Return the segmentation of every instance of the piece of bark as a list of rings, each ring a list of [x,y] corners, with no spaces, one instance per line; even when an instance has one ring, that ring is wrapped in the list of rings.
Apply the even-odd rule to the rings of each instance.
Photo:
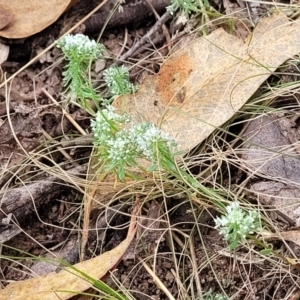
[[[298,186],[300,182],[300,165],[299,156],[294,147],[289,140],[282,132],[278,122],[279,120],[274,116],[267,115],[251,121],[243,137],[246,141],[244,148],[242,157],[246,165],[252,174],[268,178],[268,179],[277,180]]]
[[[136,23],[140,22],[144,20],[148,17],[153,15],[153,11],[148,3],[148,1],[159,14],[165,11],[167,6],[170,4],[170,0],[141,0],[143,1],[132,2],[122,6],[121,13],[117,10],[112,16],[106,26],[106,28],[110,28],[122,26],[127,25],[131,23]],[[115,2],[114,0],[109,0],[107,4],[102,8],[101,12],[94,15],[90,18],[84,23],[84,30],[86,33],[91,32],[97,32],[101,30],[103,26],[106,22],[111,12]]]
[[[3,225],[1,223],[0,228],[0,244],[2,244],[10,240],[11,239],[15,236],[19,234],[22,230],[17,226],[13,224],[9,224]]]
[[[20,223],[24,221],[29,215],[33,213],[35,209],[39,209],[43,205],[47,203],[54,198],[60,194],[66,187],[62,180],[55,176],[48,176],[48,177],[30,184],[20,187],[12,189],[2,193],[1,197],[2,199],[0,203],[0,225],[3,218],[5,218],[8,214],[12,213],[13,219],[18,221]],[[82,165],[66,171],[66,172],[73,175],[77,174],[81,174],[85,173],[87,169],[87,165]]]
[[[243,136],[246,141],[243,148],[244,148],[242,157],[251,175],[264,178],[264,180],[252,184],[251,191],[257,195],[257,199],[264,205],[275,210],[280,217],[282,217],[290,223],[294,223],[300,227],[300,211],[299,202],[300,166],[299,155],[294,147],[297,143],[296,136],[290,134],[294,132],[286,119],[270,115],[265,115],[257,118],[251,121]]]

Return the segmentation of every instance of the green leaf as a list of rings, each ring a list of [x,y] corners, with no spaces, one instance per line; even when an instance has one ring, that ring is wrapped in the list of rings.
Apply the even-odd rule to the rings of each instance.
[[[148,172],[152,172],[156,170],[157,170],[158,166],[157,164],[154,164],[149,167],[147,169]]]
[[[238,244],[239,239],[235,239],[229,246],[229,249],[232,250],[236,248]]]
[[[119,179],[120,179],[122,182],[125,177],[125,174],[124,167],[122,166],[119,171],[118,174]]]
[[[266,248],[262,250],[259,252],[260,254],[266,256],[272,253],[272,248]]]

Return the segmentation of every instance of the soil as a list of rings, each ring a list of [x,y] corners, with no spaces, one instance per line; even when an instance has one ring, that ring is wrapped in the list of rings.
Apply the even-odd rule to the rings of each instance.
[[[54,48],[16,76],[9,87],[9,97],[6,89],[0,89],[0,153],[2,198],[0,216],[1,271],[0,275],[2,288],[13,281],[18,281],[60,270],[61,266],[34,260],[32,256],[64,259],[73,264],[79,261],[79,229],[83,221],[81,211],[83,196],[82,189],[72,186],[63,176],[85,178],[92,149],[91,139],[78,139],[81,135],[64,115],[61,108],[51,101],[49,95],[58,100],[63,100],[59,95],[63,92],[62,79],[63,65],[59,48]],[[227,250],[228,246],[215,228],[214,218],[217,213],[212,209],[193,203],[182,192],[180,196],[164,196],[148,200],[144,195],[145,204],[140,217],[141,229],[120,262],[103,280],[116,290],[122,285],[129,290],[135,299],[170,299],[143,265],[148,264],[175,299],[200,299],[200,292],[226,293],[233,299],[298,299],[299,279],[297,271],[279,265],[276,271],[271,261],[251,254],[249,250],[254,244],[239,247],[238,253]],[[106,208],[100,205],[93,207],[90,216],[90,230],[84,255],[85,260],[114,248],[126,237],[129,218],[132,207],[132,194],[109,203]],[[4,40],[10,47],[9,58],[0,66],[7,79],[20,69],[38,53],[56,40],[97,5],[98,1],[81,0],[52,25],[38,34],[23,40]],[[155,23],[155,17],[149,13],[136,21],[134,13],[129,9],[135,2],[125,5],[129,17],[119,21],[114,18],[102,34],[101,41],[111,54],[119,56],[132,47],[140,37],[145,35]],[[153,40],[126,59],[127,64],[137,64],[131,70],[131,79],[136,83],[141,83],[145,75],[157,73],[164,56],[168,54],[166,36],[162,29],[158,30]],[[85,132],[90,133],[90,116],[83,110],[69,104],[69,113]],[[232,166],[230,177],[225,165],[223,183],[228,186],[242,183],[246,175]],[[215,1],[210,4],[222,13],[239,8],[240,2]],[[97,39],[102,23],[87,23],[86,33],[92,38]],[[170,19],[165,25],[171,34],[176,30],[184,36],[187,27],[175,25]],[[284,230],[293,229],[295,225],[278,218],[277,225]],[[284,252],[286,248],[282,241],[272,242],[274,249]],[[100,81],[103,68],[98,65],[92,76]],[[157,11],[162,14],[161,6],[168,2],[156,1]],[[64,170],[64,175],[57,176],[54,171],[57,166]],[[175,230],[173,234],[166,230],[166,219]],[[190,171],[196,174],[201,171],[202,166],[196,166]],[[33,161],[25,157],[24,153],[32,153]],[[240,128],[231,128],[232,132],[243,130]],[[65,147],[65,152],[60,151],[59,145]],[[106,67],[114,61],[107,59]],[[72,299],[89,299],[77,296]],[[46,145],[53,146],[44,151]],[[105,9],[100,19],[104,18]]]

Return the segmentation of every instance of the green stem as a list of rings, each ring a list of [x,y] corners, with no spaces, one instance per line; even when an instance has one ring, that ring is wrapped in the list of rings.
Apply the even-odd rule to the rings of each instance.
[[[285,262],[289,265],[298,270],[300,270],[300,266],[292,264],[288,259],[276,251],[272,249],[270,249],[270,252],[275,256],[279,258]],[[247,235],[247,239],[248,238],[254,241],[256,245],[258,245],[265,249],[269,249],[268,245],[255,237],[251,235]]]
[[[209,200],[214,202],[221,211],[225,211],[224,198],[214,189],[206,187],[197,180],[187,172],[176,164],[174,157],[171,155],[162,155],[160,161],[161,166],[171,175],[175,177],[180,180],[184,179],[184,181],[198,192],[209,199]]]

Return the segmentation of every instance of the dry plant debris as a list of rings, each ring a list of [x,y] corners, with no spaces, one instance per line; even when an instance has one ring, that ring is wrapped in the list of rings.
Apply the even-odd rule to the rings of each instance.
[[[133,211],[126,239],[113,249],[102,254],[94,258],[77,264],[72,267],[68,267],[57,273],[53,272],[43,276],[13,283],[9,285],[4,289],[0,291],[0,299],[23,300],[58,300],[56,299],[64,300],[69,299],[74,296],[74,293],[78,293],[87,289],[93,286],[93,283],[82,275],[84,273],[88,274],[91,278],[99,279],[106,275],[108,271],[114,268],[121,259],[135,236],[136,230],[136,215],[139,210],[139,206],[137,203]]]
[[[223,29],[218,29],[206,37],[202,37],[188,45],[186,45],[163,64],[157,76],[147,77],[137,94],[122,96],[115,100],[113,105],[132,116],[137,123],[143,120],[150,120],[175,137],[181,149],[187,151],[193,148],[206,138],[217,128],[225,123],[242,107],[258,88],[272,73],[276,68],[289,58],[300,52],[300,42],[298,38],[300,31],[300,21],[291,21],[282,14],[275,14],[270,17],[265,17],[260,21],[252,34],[244,41],[226,33]]]
[[[288,58],[299,52],[299,22],[291,22],[283,16],[278,15],[262,20],[255,30],[253,35],[244,42],[227,34],[221,29],[192,43],[176,53],[165,63],[157,77],[148,78],[138,94],[128,97],[121,97],[114,104],[128,113],[133,114],[138,122],[140,114],[149,121],[155,121],[158,125],[163,124],[164,129],[180,139],[181,145],[185,150],[189,150],[195,146],[212,133],[215,128],[220,126],[231,118],[250,97],[264,80],[283,62]],[[90,286],[87,282],[65,271],[51,275],[9,285],[3,292],[3,298],[11,291],[28,292],[27,288],[31,289],[31,293],[35,293],[32,287],[40,285],[43,290],[53,280],[54,284],[49,292],[50,298],[43,295],[42,299],[57,299],[57,295],[53,291],[66,286],[79,292]],[[109,257],[116,256],[116,261],[120,260],[134,237],[135,232],[133,229],[132,236],[111,251],[93,259],[73,266],[98,279],[114,266],[113,262],[103,269],[96,269],[95,261],[101,264]],[[108,193],[101,188],[102,194],[114,194],[118,189],[114,184],[113,180],[109,180]],[[35,299],[31,294],[27,297],[23,294],[11,299]],[[281,236],[287,240],[294,241],[298,237],[292,238],[287,232]],[[60,299],[67,299],[72,296],[65,293],[59,294]],[[95,199],[92,183],[90,192],[87,188],[88,195]],[[40,132],[36,129],[28,132],[32,135]],[[71,287],[70,283],[76,277],[76,285]],[[41,299],[41,294],[37,294],[37,299]],[[122,103],[125,98],[126,104]]]
[[[8,46],[4,44],[0,43],[0,65],[7,60],[9,53],[9,46]],[[0,17],[1,19],[1,15]]]
[[[259,176],[261,180],[251,185],[251,191],[256,194],[260,202],[272,207],[278,210],[298,226],[300,225],[300,210],[299,205],[296,200],[299,194],[300,165],[297,151],[294,149],[293,144],[284,134],[281,129],[280,123],[287,123],[288,119],[283,117],[269,116],[258,117],[250,122],[243,136],[247,142],[243,145],[244,153],[242,156],[245,168],[251,176]]]

